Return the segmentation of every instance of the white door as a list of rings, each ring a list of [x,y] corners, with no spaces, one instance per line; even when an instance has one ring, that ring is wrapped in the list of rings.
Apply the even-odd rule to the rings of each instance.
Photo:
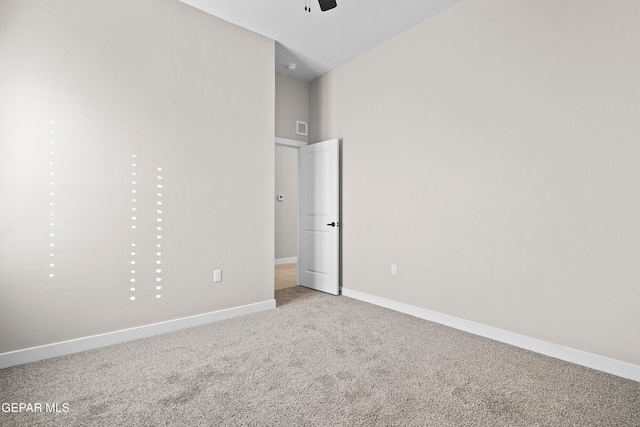
[[[334,139],[299,148],[298,158],[299,184],[298,253],[298,283],[303,286],[336,295],[340,293],[339,276],[339,245],[340,239],[339,216],[339,141]]]

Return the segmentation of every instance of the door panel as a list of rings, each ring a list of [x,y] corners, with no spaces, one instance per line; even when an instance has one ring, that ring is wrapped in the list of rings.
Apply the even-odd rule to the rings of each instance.
[[[300,285],[336,295],[340,293],[339,282],[339,243],[340,239],[339,218],[339,141],[335,139],[299,148],[299,204],[298,281]]]
[[[328,263],[326,257],[322,257],[329,249],[330,237],[328,232],[324,231],[307,231],[307,246],[308,250],[306,259],[307,263],[306,270],[318,274],[328,274]]]

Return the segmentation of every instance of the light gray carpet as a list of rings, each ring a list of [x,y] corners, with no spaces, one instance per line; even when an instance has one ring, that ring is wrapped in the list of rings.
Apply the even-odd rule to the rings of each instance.
[[[278,309],[128,343],[11,368],[0,370],[0,403],[17,402],[68,403],[68,413],[0,413],[0,426],[109,426],[113,425],[136,426],[445,426],[640,426],[640,383],[567,363],[344,297],[335,297],[297,287],[277,291]]]

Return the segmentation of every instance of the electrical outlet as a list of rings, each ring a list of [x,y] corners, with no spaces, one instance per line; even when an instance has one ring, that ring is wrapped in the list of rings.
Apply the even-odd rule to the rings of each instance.
[[[220,282],[222,281],[221,270],[214,270],[214,282]]]
[[[397,275],[397,268],[396,264],[391,264],[391,275]]]

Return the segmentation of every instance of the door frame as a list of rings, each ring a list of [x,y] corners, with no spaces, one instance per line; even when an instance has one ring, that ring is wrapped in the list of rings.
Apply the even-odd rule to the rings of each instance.
[[[298,148],[309,145],[307,142],[295,140],[279,137],[275,137],[275,145],[289,147]]]
[[[274,137],[275,146],[280,146],[298,149],[311,144],[307,142],[280,137]],[[340,222],[342,226],[342,193],[341,189],[342,185],[342,169],[343,165],[342,160],[342,139],[338,138],[339,143],[338,145],[340,162],[339,163],[338,178],[340,183],[339,196],[339,212]],[[341,294],[342,286],[342,245],[343,233],[339,232],[339,253],[338,270],[339,294]],[[299,230],[299,219],[296,220],[296,234]],[[297,176],[296,174],[297,185],[299,185],[300,179],[298,170]],[[297,248],[296,255],[296,259],[299,259],[299,248]]]
[[[301,141],[280,137],[274,137],[275,146],[279,146],[296,149],[296,151],[301,147],[309,145],[307,142]],[[298,188],[299,180],[299,173],[296,168],[296,186]],[[297,234],[298,231],[298,226],[297,219],[298,215],[296,215],[296,222],[295,226]],[[297,263],[298,257],[298,248],[296,247],[296,255],[295,259]],[[274,260],[274,264],[279,264],[275,258]],[[293,262],[293,258],[292,260],[287,259],[287,262]],[[299,205],[295,208],[299,210]],[[296,233],[296,244],[297,246],[297,237]],[[297,169],[297,160],[296,162],[296,167]]]

